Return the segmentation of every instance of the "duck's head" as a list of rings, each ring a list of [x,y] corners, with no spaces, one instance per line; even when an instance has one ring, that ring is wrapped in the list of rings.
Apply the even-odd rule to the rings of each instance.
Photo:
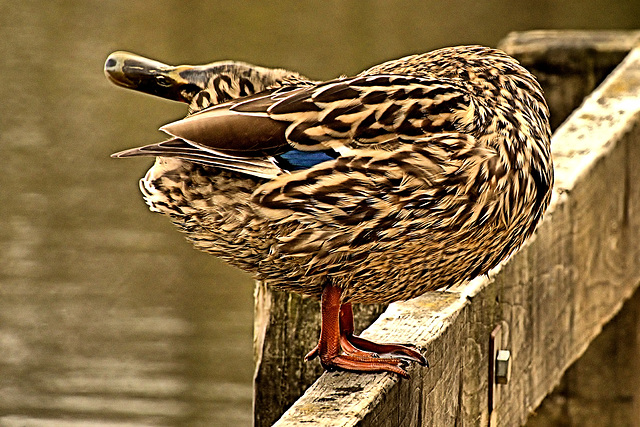
[[[208,82],[209,74],[205,67],[184,65],[180,66],[172,66],[128,52],[118,51],[109,55],[105,62],[104,71],[108,79],[116,85],[172,100],[190,103],[195,96],[205,88]]]

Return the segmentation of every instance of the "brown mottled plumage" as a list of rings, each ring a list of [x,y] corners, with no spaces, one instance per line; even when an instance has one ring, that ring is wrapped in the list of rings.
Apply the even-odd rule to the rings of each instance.
[[[310,357],[319,354],[324,365],[336,369],[386,371],[407,375],[397,358],[376,359],[371,353],[391,353],[424,363],[421,354],[404,346],[381,347],[353,336],[349,322],[351,302],[390,302],[412,298],[434,289],[450,286],[484,274],[518,248],[533,232],[549,202],[553,180],[548,110],[540,87],[532,75],[504,52],[476,45],[442,49],[383,63],[355,76],[315,83],[295,73],[229,62],[197,67],[170,67],[122,52],[109,57],[104,70],[112,81],[123,86],[190,103],[190,116],[160,128],[172,137],[166,141],[118,153],[114,157],[158,156],[155,164],[141,181],[141,189],[151,210],[169,215],[197,248],[216,255],[280,289],[323,298],[323,336]],[[331,332],[338,324],[342,332]]]

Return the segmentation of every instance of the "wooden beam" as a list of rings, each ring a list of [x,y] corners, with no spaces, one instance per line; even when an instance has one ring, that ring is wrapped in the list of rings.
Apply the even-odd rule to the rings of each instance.
[[[602,331],[589,346],[583,355],[566,371],[560,383],[552,393],[548,395],[527,421],[526,427],[567,426],[605,426],[609,427],[640,426],[640,361],[638,357],[640,353],[640,289],[636,289],[634,295],[625,303],[620,311],[610,322],[605,325]]]
[[[350,373],[325,373],[283,416],[276,425],[406,426],[472,424],[520,425],[553,388],[569,365],[579,357],[640,283],[640,167],[640,52],[637,48],[558,130],[552,139],[556,168],[556,188],[550,209],[534,238],[517,254],[489,276],[455,289],[431,293],[404,303],[394,304],[362,335],[380,341],[414,342],[426,348],[431,368],[410,367],[411,380],[404,380],[389,374],[362,375]],[[511,352],[512,370],[510,383],[498,386],[494,411],[488,408],[489,336],[496,325],[501,325],[501,346]]]
[[[563,30],[538,30],[540,31],[513,32],[501,41],[499,47],[516,58],[537,77],[545,92],[545,96],[551,109],[551,121],[552,129],[556,129],[604,79],[624,58],[640,39],[640,31],[625,31],[617,30],[595,31]]]

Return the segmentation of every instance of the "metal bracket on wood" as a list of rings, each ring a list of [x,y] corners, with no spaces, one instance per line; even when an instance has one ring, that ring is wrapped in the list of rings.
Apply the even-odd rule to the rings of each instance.
[[[491,331],[489,342],[488,384],[488,398],[489,420],[489,426],[497,424],[495,419],[494,410],[500,399],[500,395],[502,391],[500,385],[508,384],[511,368],[511,356],[510,352],[502,347],[503,328],[500,323]]]

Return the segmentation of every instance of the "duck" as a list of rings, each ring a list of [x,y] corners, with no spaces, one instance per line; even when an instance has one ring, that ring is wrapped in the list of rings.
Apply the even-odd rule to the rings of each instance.
[[[515,59],[500,50],[480,45],[448,47],[384,62],[356,74],[323,81],[311,80],[296,72],[226,60],[198,66],[172,66],[124,51],[111,53],[104,64],[107,78],[118,86],[189,104],[187,117],[164,125],[165,140],[115,153],[113,158],[155,157],[155,162],[140,182],[140,190],[151,211],[167,216],[196,248],[215,255],[277,289],[320,299],[321,329],[318,344],[304,357],[308,360],[318,357],[324,369],[360,372],[388,372],[408,378],[408,363],[428,364],[419,347],[412,344],[378,343],[354,335],[352,303],[393,303],[460,284],[487,273],[519,249],[534,232],[548,206],[553,185],[553,164],[550,147],[549,110],[538,80]]]

